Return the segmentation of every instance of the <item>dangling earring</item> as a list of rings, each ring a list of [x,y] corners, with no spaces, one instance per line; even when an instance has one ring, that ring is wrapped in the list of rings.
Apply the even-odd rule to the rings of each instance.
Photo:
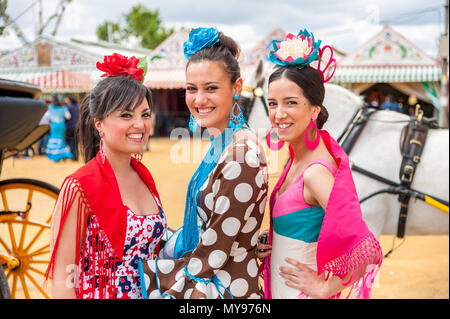
[[[189,126],[190,130],[194,133],[197,129],[198,128],[198,124],[194,116],[191,113],[190,117]]]
[[[105,159],[106,157],[104,151],[103,138],[104,134],[103,131],[99,131],[100,141],[99,146],[99,150],[103,165],[105,163]]]
[[[305,143],[308,148],[308,149],[313,150],[319,145],[320,139],[320,133],[315,122],[315,119],[316,121],[318,115],[314,113],[311,117],[311,120],[306,130],[305,135]],[[316,139],[313,141],[309,140],[308,133],[311,127],[315,127],[316,131]]]
[[[143,153],[141,152],[139,153],[135,153],[134,156],[136,160],[136,161],[140,162],[142,161]]]
[[[274,128],[273,126],[269,131],[267,135],[266,140],[268,147],[272,150],[278,151],[279,150],[284,146],[285,142],[285,141],[280,140],[276,143],[272,142],[271,138],[271,134]]]
[[[230,119],[228,125],[228,127],[232,128],[233,130],[237,128],[242,128],[244,124],[246,124],[247,123],[243,114],[237,101],[239,99],[239,95],[238,94],[234,94],[233,98],[235,102],[230,113]],[[234,114],[235,110],[236,106],[237,107],[238,113],[237,115]]]

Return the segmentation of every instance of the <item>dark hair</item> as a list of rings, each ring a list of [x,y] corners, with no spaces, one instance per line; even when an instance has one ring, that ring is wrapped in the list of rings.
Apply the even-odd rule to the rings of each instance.
[[[301,68],[294,66],[280,66],[270,75],[268,83],[270,83],[283,77],[288,79],[295,83],[301,88],[304,95],[311,105],[317,105],[321,107],[321,110],[316,121],[317,126],[320,130],[328,119],[328,110],[323,106],[323,102],[325,94],[324,82],[320,73],[318,70],[308,65]]]
[[[145,97],[152,111],[152,97],[150,89],[146,87],[141,83],[127,76],[116,76],[105,78],[98,83],[91,92],[82,99],[80,107],[79,130],[79,138],[81,149],[81,153],[86,163],[95,157],[99,149],[100,137],[98,132],[94,124],[94,119],[103,120],[114,111],[119,109],[123,110],[132,110],[141,104]]]
[[[59,99],[57,95],[55,94],[52,96],[51,103],[52,104],[55,106],[62,106],[62,104]]]
[[[78,104],[78,100],[72,95],[69,95],[68,98],[71,104]]]
[[[213,61],[222,62],[227,72],[230,76],[231,83],[233,84],[240,76],[240,68],[237,60],[240,54],[240,49],[236,42],[231,38],[223,34],[222,32],[218,32],[219,36],[219,42],[210,47],[203,48],[191,56],[188,61],[186,65],[186,69],[188,68],[189,64],[195,62],[205,60]]]

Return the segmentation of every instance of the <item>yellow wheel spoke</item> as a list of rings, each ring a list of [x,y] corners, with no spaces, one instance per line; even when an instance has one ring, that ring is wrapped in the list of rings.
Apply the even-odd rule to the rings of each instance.
[[[28,258],[37,256],[45,254],[50,252],[50,244],[48,244],[44,246],[24,256],[26,258]]]
[[[28,251],[30,248],[40,236],[43,232],[46,228],[47,229],[44,225],[34,237],[28,245],[24,250],[24,251]]]
[[[6,249],[7,254],[11,255],[11,250],[7,244],[0,238],[0,243],[2,246],[5,251]]]
[[[41,294],[45,296],[45,298],[49,299],[50,298],[49,296],[44,290],[39,283],[37,283],[35,279],[29,274],[26,271],[25,274],[34,285],[39,291]]]
[[[21,284],[25,295],[25,299],[30,299],[30,297],[28,289],[26,283],[25,277],[23,273],[20,273],[19,275]]]
[[[22,250],[24,243],[25,239],[25,235],[27,230],[28,223],[24,223],[21,234],[19,244],[19,250]],[[26,211],[30,208],[28,203],[32,203],[33,191],[34,193],[33,189],[29,189],[26,205],[25,210]],[[27,213],[26,219],[28,219],[28,215]]]
[[[2,191],[1,192],[0,190],[2,199],[4,210],[7,210],[5,211],[9,210],[8,204],[5,192],[5,190]]]
[[[8,223],[8,226],[10,237],[12,247],[12,251],[15,252],[17,251],[17,246],[15,238],[14,231],[12,223]]]
[[[15,299],[15,295],[17,290],[17,279],[18,275],[17,272],[10,271],[8,275],[12,273],[13,275],[13,283],[11,289],[11,298],[14,299]]]
[[[30,266],[28,266],[28,268],[29,270],[39,274],[43,276],[44,278],[45,276],[45,272],[34,267]]]

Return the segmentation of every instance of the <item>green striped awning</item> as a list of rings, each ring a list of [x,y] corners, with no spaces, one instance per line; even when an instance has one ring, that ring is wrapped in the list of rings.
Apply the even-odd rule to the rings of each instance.
[[[380,83],[403,82],[429,82],[440,81],[441,73],[441,67],[438,65],[431,65],[427,66],[342,66],[337,68],[331,81],[337,83]]]

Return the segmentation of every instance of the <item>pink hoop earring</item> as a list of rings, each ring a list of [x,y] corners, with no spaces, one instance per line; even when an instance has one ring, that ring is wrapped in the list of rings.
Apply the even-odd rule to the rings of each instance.
[[[266,140],[268,147],[272,150],[278,151],[279,150],[283,147],[285,142],[281,140],[280,140],[276,143],[272,142],[271,138],[270,138],[272,131],[274,128],[272,127],[269,131],[267,135]]]
[[[308,148],[308,149],[312,150],[316,149],[319,144],[320,140],[320,134],[316,124],[315,121],[317,118],[317,114],[314,113],[311,117],[311,120],[306,130],[305,135],[305,143]],[[313,141],[309,140],[308,133],[311,127],[315,127],[317,133],[316,139]]]

